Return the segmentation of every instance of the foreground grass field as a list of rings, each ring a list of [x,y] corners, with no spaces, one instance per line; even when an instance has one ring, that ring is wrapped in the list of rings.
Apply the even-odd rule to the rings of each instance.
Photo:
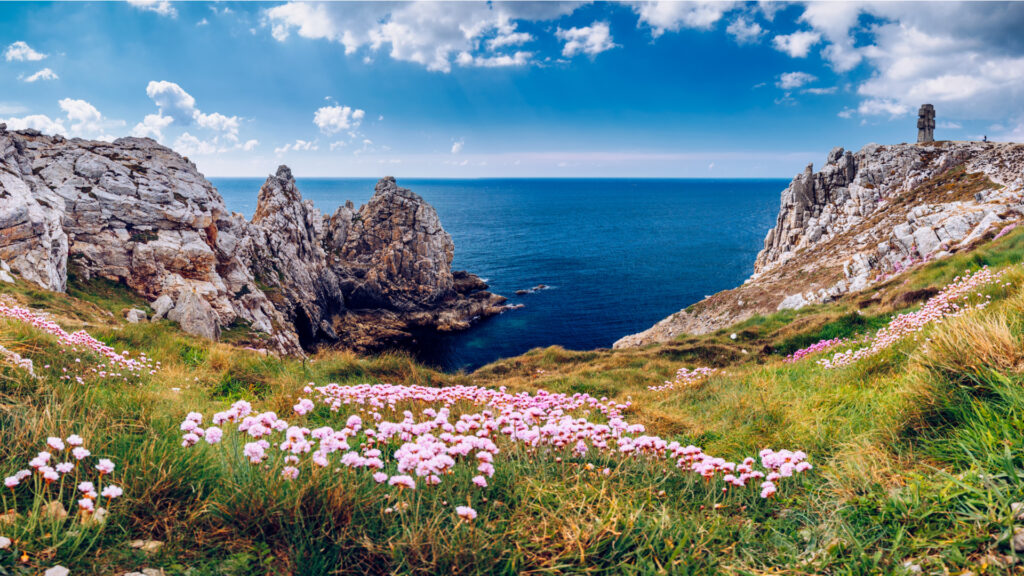
[[[1024,573],[1013,545],[1018,502],[1024,502],[1024,290],[1024,233],[1016,232],[968,253],[942,260],[835,303],[755,318],[722,332],[637,350],[575,352],[552,347],[494,363],[471,374],[441,374],[399,354],[362,358],[343,352],[324,352],[307,359],[282,358],[188,337],[167,322],[125,324],[122,310],[146,306],[120,287],[99,281],[74,283],[70,296],[0,284],[6,302],[45,311],[68,331],[82,329],[119,350],[160,363],[127,377],[88,371],[101,361],[95,353],[70,352],[53,337],[16,320],[0,320],[0,345],[33,360],[36,377],[8,362],[0,366],[0,477],[13,475],[46,447],[47,438],[80,435],[95,458],[110,458],[117,469],[99,481],[124,487],[124,496],[97,500],[109,511],[104,521],[76,512],[72,486],[38,483],[6,491],[0,536],[13,541],[0,552],[0,574],[38,574],[57,564],[76,574],[120,574],[145,568],[195,575],[450,573],[641,574],[959,574]],[[765,448],[803,450],[814,467],[763,499],[754,491],[727,491],[660,458],[627,458],[601,451],[507,448],[484,489],[471,485],[471,470],[456,469],[440,485],[404,490],[334,466],[289,480],[249,463],[232,435],[219,444],[183,448],[180,424],[193,410],[208,417],[241,399],[288,418],[309,385],[378,383],[580,393],[630,404],[623,417],[652,433],[736,462]],[[783,357],[819,340],[868,334],[887,324],[894,313],[915,309],[963,272],[987,265],[1004,272],[1000,281],[979,291],[991,304],[933,325],[880,354],[843,368],[828,370],[814,362],[820,355],[789,364]],[[653,392],[681,367],[717,367],[717,373],[690,386]],[[344,427],[348,415],[319,408],[304,418],[304,426]],[[69,518],[43,513],[42,505],[63,499]],[[479,515],[472,521],[458,517],[455,506],[471,506]],[[249,342],[242,326],[230,338]],[[425,406],[398,405],[418,413]]]

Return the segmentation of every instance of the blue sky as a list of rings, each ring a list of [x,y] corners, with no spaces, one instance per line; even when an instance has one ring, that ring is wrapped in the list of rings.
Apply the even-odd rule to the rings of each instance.
[[[285,162],[300,176],[416,176],[449,177],[524,176],[789,177],[837,145],[856,149],[869,142],[891,143],[914,140],[917,106],[928,101],[938,108],[938,138],[1024,140],[1024,4],[650,2],[564,3],[174,3],[157,1],[120,3],[2,3],[0,118],[13,127],[98,139],[145,134],[189,156],[207,176],[263,176]]]

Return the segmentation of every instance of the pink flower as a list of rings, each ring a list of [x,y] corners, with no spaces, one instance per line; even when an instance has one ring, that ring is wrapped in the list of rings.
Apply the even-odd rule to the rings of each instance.
[[[299,469],[295,467],[291,466],[286,466],[281,473],[282,477],[290,480],[294,480],[298,478],[300,473]]]
[[[83,444],[83,440],[78,434],[73,434],[66,439],[67,444],[73,446],[80,446]]]
[[[768,498],[775,494],[777,491],[776,485],[770,481],[766,481],[761,484],[761,498]]]
[[[79,461],[84,459],[91,455],[90,451],[83,447],[80,446],[73,449],[72,452],[73,456]]]
[[[298,403],[292,408],[296,413],[300,415],[304,415],[312,411],[315,407],[314,403],[308,399],[300,399]]]
[[[12,489],[20,484],[20,480],[15,476],[6,477],[4,483],[6,488]]]
[[[476,475],[478,476],[473,477],[472,482],[477,486],[482,488],[488,486],[487,481],[484,476],[480,475]]]
[[[83,512],[90,513],[94,511],[95,506],[93,500],[88,498],[83,498],[78,500],[78,504],[80,508]]]
[[[107,485],[103,490],[100,495],[109,499],[117,498],[123,494],[123,490],[119,487],[114,485]]]
[[[55,451],[60,451],[64,449],[65,445],[62,439],[58,437],[49,437],[47,440],[47,445]]]
[[[111,460],[107,459],[100,459],[97,465],[96,464],[96,469],[102,474],[109,474],[113,472],[115,468],[114,464]]]
[[[62,474],[66,474],[70,472],[74,469],[74,464],[68,462],[64,462],[56,465],[56,471]]]
[[[215,444],[220,442],[222,438],[223,434],[222,430],[216,426],[212,426],[207,428],[205,432],[205,439],[208,444]]]
[[[398,486],[411,489],[415,489],[416,485],[415,481],[408,475],[396,475],[389,478],[388,484],[392,486]]]
[[[378,472],[373,474],[373,479],[378,483],[382,483],[388,480],[388,474],[382,472]]]
[[[473,520],[477,518],[477,513],[472,507],[466,506],[457,506],[456,511],[457,515],[463,520],[468,522]]]

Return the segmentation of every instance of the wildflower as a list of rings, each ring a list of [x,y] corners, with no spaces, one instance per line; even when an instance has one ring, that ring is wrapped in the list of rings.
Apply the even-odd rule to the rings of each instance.
[[[477,486],[482,488],[488,486],[487,481],[484,476],[480,475],[476,475],[478,476],[473,477],[472,482]]]
[[[205,432],[205,439],[208,444],[215,444],[220,442],[222,438],[223,434],[222,430],[216,426],[212,426],[207,428]]]
[[[84,459],[91,455],[90,451],[84,447],[78,446],[72,450],[73,456],[79,461]]]
[[[111,499],[119,497],[123,494],[123,490],[119,487],[114,485],[105,486],[103,490],[100,495],[106,498]]]
[[[67,444],[73,446],[81,446],[84,442],[80,436],[76,434],[73,434],[66,439]]]
[[[53,482],[59,480],[60,476],[58,472],[52,468],[48,467],[43,467],[45,468],[40,468],[44,479],[48,483]]]
[[[291,466],[286,466],[281,473],[282,477],[290,480],[294,480],[298,478],[300,473],[299,469],[295,467]]]
[[[62,439],[58,437],[49,437],[46,442],[49,447],[58,452],[64,449],[65,445]]]
[[[293,405],[293,410],[300,415],[304,415],[308,413],[313,410],[315,406],[311,400],[307,399],[300,399],[298,403],[294,407]]]
[[[89,498],[83,498],[78,500],[78,504],[80,509],[85,512],[89,513],[94,512],[95,506],[93,500]]]
[[[388,474],[382,472],[378,472],[373,474],[373,479],[378,483],[382,483],[388,480]]]
[[[760,494],[761,498],[768,498],[775,494],[777,490],[776,485],[770,481],[766,481],[761,484],[761,492]]]
[[[74,469],[74,464],[69,462],[63,462],[55,466],[56,471],[62,474],[66,474],[70,472]]]
[[[0,536],[0,550],[9,548],[10,547],[12,543],[11,539],[6,537]]]
[[[20,480],[15,476],[10,476],[5,478],[4,483],[6,488],[12,489],[20,484]]]
[[[473,520],[477,518],[477,513],[472,507],[466,506],[457,506],[456,511],[457,515],[463,520],[468,522]]]
[[[415,489],[416,487],[415,481],[408,475],[397,475],[395,476],[391,476],[388,482],[389,485],[394,486],[398,486],[411,489]]]
[[[96,469],[102,474],[109,474],[113,472],[115,468],[114,464],[111,460],[107,459],[100,459],[97,465],[96,464]]]

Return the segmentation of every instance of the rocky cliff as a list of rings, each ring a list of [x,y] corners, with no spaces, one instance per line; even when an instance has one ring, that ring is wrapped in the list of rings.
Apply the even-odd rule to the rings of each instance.
[[[283,166],[260,188],[257,209],[251,222],[227,210],[218,192],[187,159],[149,139],[123,138],[110,143],[44,136],[34,131],[9,132],[0,123],[0,261],[25,280],[57,292],[66,290],[69,269],[84,279],[100,277],[123,283],[151,301],[158,318],[165,316],[180,323],[186,331],[216,339],[222,327],[241,321],[265,335],[272,348],[288,353],[330,342],[365,352],[409,343],[419,330],[457,330],[467,328],[473,320],[504,311],[504,298],[486,292],[487,285],[471,274],[451,271],[454,247],[431,205],[390,178],[381,179],[371,200],[357,211],[350,202],[327,217],[302,198],[289,169]]]
[[[768,232],[763,249],[756,258],[753,275],[743,286],[714,295],[667,318],[644,332],[627,336],[615,343],[617,349],[670,340],[682,334],[704,334],[756,315],[823,302],[865,288],[913,266],[967,248],[1007,224],[1020,220],[1024,211],[1024,144],[965,142],[936,142],[927,144],[869,145],[855,153],[838,148],[831,150],[821,171],[815,172],[811,164],[783,191],[776,226]]]

